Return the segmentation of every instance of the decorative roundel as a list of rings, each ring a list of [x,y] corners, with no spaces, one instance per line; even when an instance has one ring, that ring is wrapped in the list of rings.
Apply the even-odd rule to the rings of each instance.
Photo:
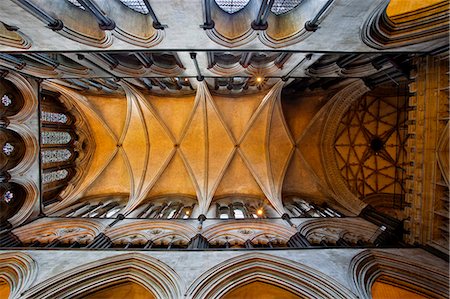
[[[0,186],[0,223],[5,221],[14,216],[19,210],[25,201],[26,197],[26,190],[20,185],[16,183],[11,183],[2,183]]]
[[[0,115],[8,117],[12,116],[16,114],[21,110],[24,105],[24,100],[22,95],[20,91],[16,88],[14,84],[4,79],[0,79]]]
[[[18,165],[22,159],[25,153],[25,143],[20,135],[12,130],[1,128],[0,131],[0,146],[1,150],[0,155],[0,168],[3,172],[11,169]]]

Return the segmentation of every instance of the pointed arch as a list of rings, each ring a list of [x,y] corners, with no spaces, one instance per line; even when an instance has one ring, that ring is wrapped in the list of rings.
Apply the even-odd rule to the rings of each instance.
[[[0,254],[0,280],[4,280],[9,286],[10,291],[9,298],[18,298],[22,292],[28,288],[35,279],[37,274],[37,265],[35,261],[28,255],[23,253],[17,252],[9,252]]]
[[[181,279],[175,271],[167,265],[159,260],[143,254],[137,253],[129,253],[97,260],[94,262],[88,263],[59,275],[53,277],[33,287],[23,295],[23,298],[71,298],[79,296],[110,286],[119,284],[125,282],[133,282],[138,284],[154,294],[156,298],[182,298],[181,290],[182,288]]]
[[[428,298],[448,298],[449,294],[448,283],[449,277],[447,265],[438,266],[425,260],[419,261],[413,256],[409,257],[407,252],[402,256],[383,251],[365,250],[357,255],[351,260],[348,272],[348,279],[354,292],[361,298],[372,298],[371,293],[374,282],[383,275],[383,279],[404,289],[413,291],[416,293],[422,294]]]
[[[205,272],[195,280],[187,290],[187,298],[219,298],[236,287],[256,281],[273,284],[303,298],[344,298],[351,299],[356,298],[351,291],[346,288],[332,278],[302,264],[278,257],[261,253],[251,253],[238,256],[225,261],[213,267]]]

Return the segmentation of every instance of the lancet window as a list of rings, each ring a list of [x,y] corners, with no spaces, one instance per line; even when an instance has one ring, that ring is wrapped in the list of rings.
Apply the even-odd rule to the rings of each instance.
[[[224,11],[230,14],[233,14],[243,9],[250,1],[251,0],[215,0],[216,4]]]
[[[191,199],[184,200],[180,201],[176,200],[172,200],[168,199],[170,200],[164,201],[158,200],[147,204],[139,210],[139,212],[136,216],[137,218],[158,219],[189,219],[192,215],[193,210],[195,206],[195,203],[191,203]]]
[[[42,93],[41,110],[41,144],[42,182],[44,185],[44,206],[58,201],[58,194],[67,186],[68,182],[75,174],[75,161],[77,154],[75,147],[77,135],[75,134],[74,119],[62,102],[59,99],[59,94],[44,90]]]
[[[343,217],[340,213],[331,208],[327,206],[320,206],[297,197],[293,197],[288,199],[286,205],[285,203],[285,208],[289,213],[291,217],[318,217],[316,218],[323,217]]]
[[[120,0],[124,5],[133,10],[139,13],[143,14],[147,14],[149,13],[148,9],[143,0]]]
[[[290,12],[292,10],[298,6],[303,0],[275,0],[273,5],[271,9],[272,13],[276,14],[274,15],[279,15]]]
[[[223,219],[239,219],[252,218],[254,219],[259,218],[263,218],[267,217],[267,209],[259,200],[249,199],[235,201],[229,198],[227,199],[223,199],[216,203],[216,218]]]

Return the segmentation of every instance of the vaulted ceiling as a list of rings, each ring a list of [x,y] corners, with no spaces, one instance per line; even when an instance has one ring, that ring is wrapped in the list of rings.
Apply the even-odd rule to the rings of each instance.
[[[287,121],[284,115],[280,94],[284,82],[280,80],[269,91],[235,98],[220,96],[212,96],[204,82],[199,83],[196,94],[191,96],[173,97],[159,97],[143,93],[127,83],[122,85],[126,95],[121,97],[101,96],[84,96],[66,88],[49,82],[48,86],[60,92],[73,102],[88,122],[95,148],[90,165],[85,171],[81,181],[62,195],[63,200],[53,210],[67,206],[81,199],[117,194],[128,194],[126,211],[130,211],[151,198],[163,195],[177,194],[197,197],[202,212],[206,213],[213,198],[229,195],[245,195],[267,198],[279,213],[283,214],[282,192],[296,193],[318,198],[323,196],[313,168],[319,165],[308,164],[300,151],[308,149],[308,145],[303,146],[301,139],[306,134],[309,121],[324,103],[320,100],[316,103],[299,103],[297,109],[306,108],[311,111],[304,114],[301,120],[291,112]]]

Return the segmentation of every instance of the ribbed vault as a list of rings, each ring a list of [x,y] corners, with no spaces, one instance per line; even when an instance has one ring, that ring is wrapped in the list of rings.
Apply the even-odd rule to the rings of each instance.
[[[320,133],[323,118],[318,116],[326,112],[326,101],[314,102],[307,100],[287,104],[281,102],[281,92],[284,83],[281,79],[269,91],[237,97],[212,96],[205,81],[199,82],[195,96],[164,97],[145,93],[124,81],[119,82],[126,93],[122,96],[82,94],[54,83],[48,83],[48,87],[63,93],[83,115],[90,126],[95,147],[90,165],[80,173],[81,178],[61,195],[62,201],[48,207],[47,213],[53,213],[75,204],[97,198],[120,197],[117,202],[122,208],[121,213],[127,215],[143,205],[163,196],[176,196],[197,198],[198,214],[206,214],[214,199],[226,196],[250,196],[267,199],[280,216],[285,212],[282,199],[285,194],[297,194],[324,201],[331,193],[325,181],[320,156]]]

